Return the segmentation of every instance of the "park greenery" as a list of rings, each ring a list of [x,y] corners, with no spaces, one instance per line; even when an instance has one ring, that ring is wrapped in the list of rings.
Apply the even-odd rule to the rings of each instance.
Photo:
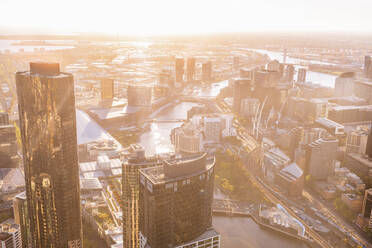
[[[243,169],[242,163],[239,157],[228,150],[225,152],[218,151],[216,154],[215,182],[224,194],[226,194],[233,199],[255,202],[261,202],[264,200],[263,196],[259,190],[255,190],[253,185],[249,179],[249,172]]]

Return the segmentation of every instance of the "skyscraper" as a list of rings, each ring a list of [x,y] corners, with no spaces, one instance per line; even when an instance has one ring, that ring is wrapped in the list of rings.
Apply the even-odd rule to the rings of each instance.
[[[179,83],[183,82],[184,68],[184,59],[182,58],[176,58],[175,66],[176,82],[180,82]]]
[[[371,56],[367,55],[365,56],[364,67],[364,72],[366,77],[372,77],[372,63]]]
[[[27,204],[33,247],[42,247],[69,248],[82,247],[82,228],[81,219],[77,149],[76,122],[74,90],[73,75],[60,72],[58,63],[30,63],[30,71],[18,72],[16,76],[21,135],[24,161]]]
[[[206,82],[210,82],[212,79],[212,63],[213,62],[209,61],[202,64],[202,81]]]
[[[218,233],[212,229],[212,208],[214,177],[214,159],[208,161],[205,154],[190,157],[186,157],[182,159],[170,160],[166,160],[163,165],[140,170],[140,206],[141,211],[140,220],[140,248],[149,247],[153,248],[174,247],[219,247],[219,242],[220,238]]]
[[[301,68],[298,70],[297,81],[298,82],[306,82],[306,74],[307,72],[305,68]]]
[[[15,223],[19,225],[20,227],[22,242],[22,248],[27,248],[31,247],[32,243],[31,235],[30,230],[30,226],[27,204],[26,192],[23,192],[19,194],[13,199],[13,207],[14,219]]]
[[[191,57],[192,58],[188,58],[187,63],[187,72],[186,74],[188,83],[189,82],[191,82],[195,80],[194,75],[195,77],[195,58]]]
[[[114,97],[114,83],[113,79],[106,78],[101,80],[101,99],[103,100],[107,99],[111,99],[111,101]]]
[[[122,158],[123,162],[122,169],[122,189],[123,211],[123,248],[138,248],[139,244],[139,237],[138,239],[139,231],[138,226],[139,210],[140,210],[138,201],[139,199],[139,169],[159,165],[160,161],[155,157],[145,157],[145,151],[139,144],[135,144],[130,146],[130,154],[126,157]]]

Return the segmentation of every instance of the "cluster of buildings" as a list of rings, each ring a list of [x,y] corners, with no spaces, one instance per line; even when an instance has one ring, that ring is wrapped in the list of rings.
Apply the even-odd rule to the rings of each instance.
[[[212,63],[211,61],[207,61],[201,64],[201,79],[197,79],[197,75],[196,70],[197,69],[196,58],[194,57],[189,57],[185,63],[185,59],[181,57],[177,57],[175,63],[175,82],[178,83],[193,83],[199,81],[205,82],[208,83],[212,81],[213,80],[212,73]],[[185,70],[185,65],[186,64],[186,73]]]
[[[85,143],[78,146],[74,97],[73,79],[71,74],[60,72],[58,64],[38,63],[30,63],[30,71],[16,73],[16,79],[19,105],[20,123],[24,161],[24,174],[26,191],[14,197],[14,210],[15,222],[13,226],[1,227],[1,242],[13,242],[15,246],[2,245],[2,247],[83,247],[82,220],[90,224],[106,242],[114,247],[220,247],[220,235],[212,228],[212,207],[214,180],[214,157],[201,152],[190,155],[170,154],[159,156],[147,157],[142,147],[134,144],[127,150],[119,149],[118,144],[105,140]],[[83,161],[78,162],[78,153]],[[57,92],[64,92],[63,96]]]
[[[175,148],[175,151],[179,153],[190,154],[199,153],[205,151],[209,147],[220,143],[223,138],[230,137],[234,137],[237,135],[237,131],[233,126],[233,118],[234,118],[232,114],[196,114],[189,118],[188,122],[184,123],[181,127],[174,128],[171,132],[171,141]]]

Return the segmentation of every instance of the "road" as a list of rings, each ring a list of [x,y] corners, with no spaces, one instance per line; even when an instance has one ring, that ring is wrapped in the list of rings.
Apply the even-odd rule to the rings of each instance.
[[[327,248],[331,248],[332,246],[322,237],[307,225],[291,208],[286,206],[286,205],[287,204],[277,197],[269,190],[267,186],[260,182],[257,178],[250,174],[249,173],[251,182],[257,187],[258,187],[261,192],[272,202],[275,204],[279,204],[283,206],[289,214],[296,218],[299,221],[304,225],[306,229],[306,233],[312,238],[319,244],[321,245],[321,247]]]
[[[371,248],[372,247],[366,239],[365,239],[356,232],[354,227],[347,223],[341,218],[337,216],[326,206],[320,201],[311,195],[312,194],[305,190],[303,190],[303,196],[311,202],[317,207],[319,208],[323,215],[324,215],[335,223],[341,230],[344,233],[351,236],[355,241],[359,242],[359,244],[363,245],[363,246]]]

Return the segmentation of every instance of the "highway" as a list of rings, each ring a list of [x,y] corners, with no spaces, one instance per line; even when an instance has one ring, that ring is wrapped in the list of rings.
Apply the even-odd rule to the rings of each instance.
[[[332,213],[332,211],[320,201],[314,197],[307,191],[304,188],[303,192],[303,196],[311,202],[314,203],[315,206],[319,208],[323,215],[325,216],[334,222],[341,230],[341,231],[347,235],[351,236],[351,237],[354,241],[359,242],[360,245],[371,248],[372,247],[367,240],[360,236],[351,225],[347,223],[341,218]]]

